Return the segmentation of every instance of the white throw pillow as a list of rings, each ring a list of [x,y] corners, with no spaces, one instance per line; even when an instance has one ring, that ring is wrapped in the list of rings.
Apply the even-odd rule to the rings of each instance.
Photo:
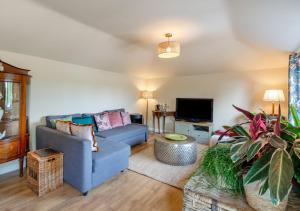
[[[84,125],[71,123],[70,125],[71,127],[71,134],[75,136],[89,140],[90,140],[91,144],[91,151],[99,151],[99,149],[94,133],[93,125],[92,124]]]

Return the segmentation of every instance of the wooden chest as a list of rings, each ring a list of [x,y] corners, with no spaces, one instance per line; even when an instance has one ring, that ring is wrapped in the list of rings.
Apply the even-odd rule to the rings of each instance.
[[[210,184],[204,177],[200,176],[193,176],[185,186],[184,188],[183,211],[253,211],[253,209],[245,202],[244,198],[236,196],[231,195],[231,194],[221,190],[215,188],[214,185]]]

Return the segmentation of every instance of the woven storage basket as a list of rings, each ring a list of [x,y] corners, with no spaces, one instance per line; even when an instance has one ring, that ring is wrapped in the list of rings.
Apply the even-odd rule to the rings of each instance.
[[[30,188],[36,193],[41,196],[62,186],[63,182],[63,153],[48,149],[43,149],[32,152],[27,153],[27,183]]]

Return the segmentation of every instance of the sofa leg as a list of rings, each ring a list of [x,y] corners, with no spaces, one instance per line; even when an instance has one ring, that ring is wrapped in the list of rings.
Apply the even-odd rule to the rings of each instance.
[[[81,194],[84,196],[87,196],[88,195],[88,191],[85,192]]]

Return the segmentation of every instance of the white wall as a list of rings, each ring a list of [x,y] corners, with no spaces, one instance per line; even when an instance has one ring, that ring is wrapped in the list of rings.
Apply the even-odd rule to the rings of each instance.
[[[35,149],[35,126],[44,122],[43,117],[47,115],[66,114],[89,112],[97,112],[108,109],[119,108],[124,108],[130,112],[142,112],[143,105],[144,101],[139,100],[140,94],[143,84],[143,80],[138,78],[128,77],[124,75],[65,63],[19,54],[4,51],[0,51],[0,59],[15,66],[31,70],[30,73],[32,76],[30,88],[29,118],[30,120],[30,145],[31,149]],[[0,164],[0,174],[17,169],[19,164],[16,160],[5,164]]]
[[[144,113],[145,107],[145,100],[140,99],[140,90],[155,90],[155,94],[156,100],[150,100],[149,115],[149,126],[152,127],[151,111],[157,101],[170,104],[170,109],[175,109],[175,101],[176,97],[185,97],[214,98],[214,129],[218,129],[225,124],[231,124],[239,120],[240,115],[230,105],[235,104],[244,108],[253,110],[263,108],[269,113],[271,109],[271,104],[262,101],[263,94],[265,89],[277,88],[284,89],[287,101],[287,84],[288,73],[287,69],[262,70],[257,71],[226,73],[205,74],[193,76],[185,76],[161,79],[157,79],[145,80],[124,75],[51,60],[19,54],[4,51],[0,51],[0,59],[19,67],[30,69],[32,77],[30,91],[30,130],[31,134],[30,143],[31,148],[35,149],[35,126],[44,122],[43,116],[57,114],[95,112],[107,109],[118,108],[122,107],[131,112],[139,112]],[[5,164],[0,164],[0,174],[17,169],[18,165],[17,161],[13,161]],[[171,130],[173,126],[173,121],[167,121],[167,130]],[[287,102],[283,102],[283,113],[287,115]]]
[[[258,109],[262,108],[268,112],[271,112],[271,103],[265,102],[262,100],[265,89],[283,89],[285,92],[286,101],[282,103],[283,113],[287,116],[287,101],[288,71],[287,69],[275,69],[273,70],[264,70],[244,72],[205,74],[194,76],[189,76],[160,79],[152,79],[147,82],[147,86],[149,90],[155,90],[156,100],[151,100],[151,105],[149,110],[153,110],[155,102],[165,103],[169,104],[171,110],[175,110],[175,101],[176,97],[205,98],[214,98],[214,129],[218,129],[227,124],[232,124],[241,118],[239,114],[232,106],[233,104],[252,111],[258,111]],[[173,123],[170,118],[167,122],[167,129],[172,131]],[[150,118],[149,123],[150,127],[152,127],[152,121]]]

